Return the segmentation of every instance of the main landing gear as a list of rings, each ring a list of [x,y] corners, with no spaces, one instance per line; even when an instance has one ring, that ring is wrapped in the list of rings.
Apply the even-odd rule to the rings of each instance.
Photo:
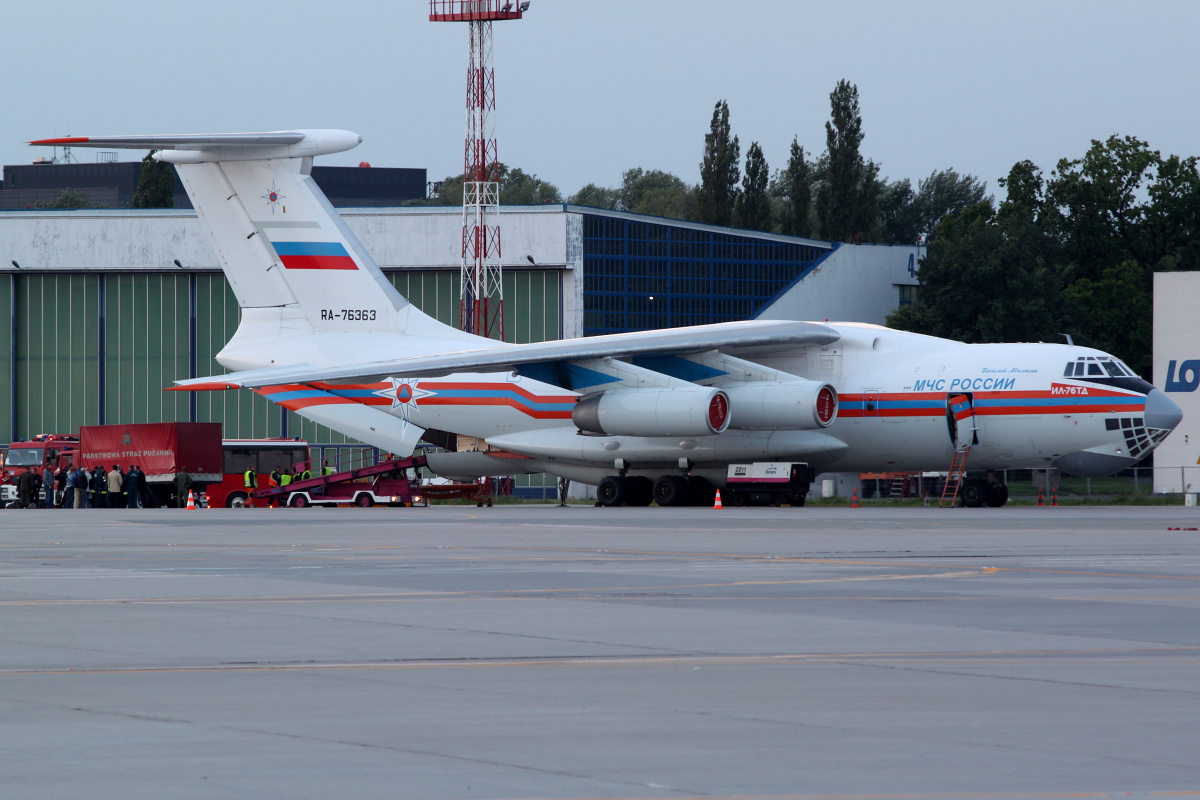
[[[965,481],[960,492],[960,497],[964,506],[975,508],[984,506],[993,507],[1001,507],[1007,502],[1009,494],[1005,483],[993,480],[974,479]]]
[[[603,479],[597,489],[599,503],[603,506],[647,506],[653,501],[662,506],[707,506],[714,502],[715,490],[706,478],[696,476],[664,475],[652,482],[647,476],[625,477],[610,476]]]

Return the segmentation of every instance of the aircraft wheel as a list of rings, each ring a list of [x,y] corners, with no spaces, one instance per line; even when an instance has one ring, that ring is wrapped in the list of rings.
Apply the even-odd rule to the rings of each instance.
[[[289,500],[289,505],[294,508],[305,508],[310,506],[308,498],[302,494],[296,494]]]
[[[681,506],[688,505],[690,498],[690,488],[687,478],[677,475],[665,475],[658,478],[653,485],[653,499],[661,506]]]
[[[654,498],[653,489],[653,483],[649,478],[640,476],[627,479],[630,487],[630,495],[626,502],[626,505],[644,507],[650,505]]]
[[[618,477],[608,476],[603,479],[598,486],[597,491],[598,500],[602,506],[613,507],[623,505],[629,493],[626,480]]]
[[[964,483],[961,491],[960,496],[965,507],[977,508],[983,506],[988,493],[987,483],[977,480],[971,480]]]
[[[354,501],[356,506],[363,508],[368,508],[374,506],[374,500],[369,494],[362,492],[357,495]]]
[[[989,484],[986,500],[986,504],[990,507],[1002,507],[1007,501],[1009,496],[1009,492],[1006,484],[1002,483]]]
[[[243,508],[247,506],[248,497],[245,493],[239,492],[233,492],[227,498],[226,503],[226,507],[231,508]]]
[[[716,490],[706,478],[699,476],[688,476],[688,480],[691,505],[696,506],[708,507],[714,504]]]

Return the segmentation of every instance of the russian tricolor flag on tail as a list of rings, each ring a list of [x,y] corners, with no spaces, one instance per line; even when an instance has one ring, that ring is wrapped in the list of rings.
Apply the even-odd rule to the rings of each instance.
[[[343,270],[358,270],[357,265],[340,242],[273,242],[274,248],[286,269]]]

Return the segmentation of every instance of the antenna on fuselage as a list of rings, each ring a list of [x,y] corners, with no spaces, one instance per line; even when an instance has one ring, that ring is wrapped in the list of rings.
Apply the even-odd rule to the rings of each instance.
[[[1065,336],[1066,342],[1069,346],[1075,346],[1071,335],[1066,333],[1060,333],[1060,335]]]

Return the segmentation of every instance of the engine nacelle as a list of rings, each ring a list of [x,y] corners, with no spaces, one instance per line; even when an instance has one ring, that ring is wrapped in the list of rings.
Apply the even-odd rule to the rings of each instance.
[[[706,387],[668,389],[633,389],[615,390],[587,396],[579,400],[572,411],[572,421],[580,430],[591,433],[645,437],[668,436],[703,436],[722,432],[730,425],[730,405],[728,395],[722,390]]]
[[[737,407],[737,414],[731,426],[740,430],[804,430],[828,427],[836,419],[838,407],[838,395],[831,385],[817,381],[802,380],[789,382],[749,382],[724,387],[732,406]]]

